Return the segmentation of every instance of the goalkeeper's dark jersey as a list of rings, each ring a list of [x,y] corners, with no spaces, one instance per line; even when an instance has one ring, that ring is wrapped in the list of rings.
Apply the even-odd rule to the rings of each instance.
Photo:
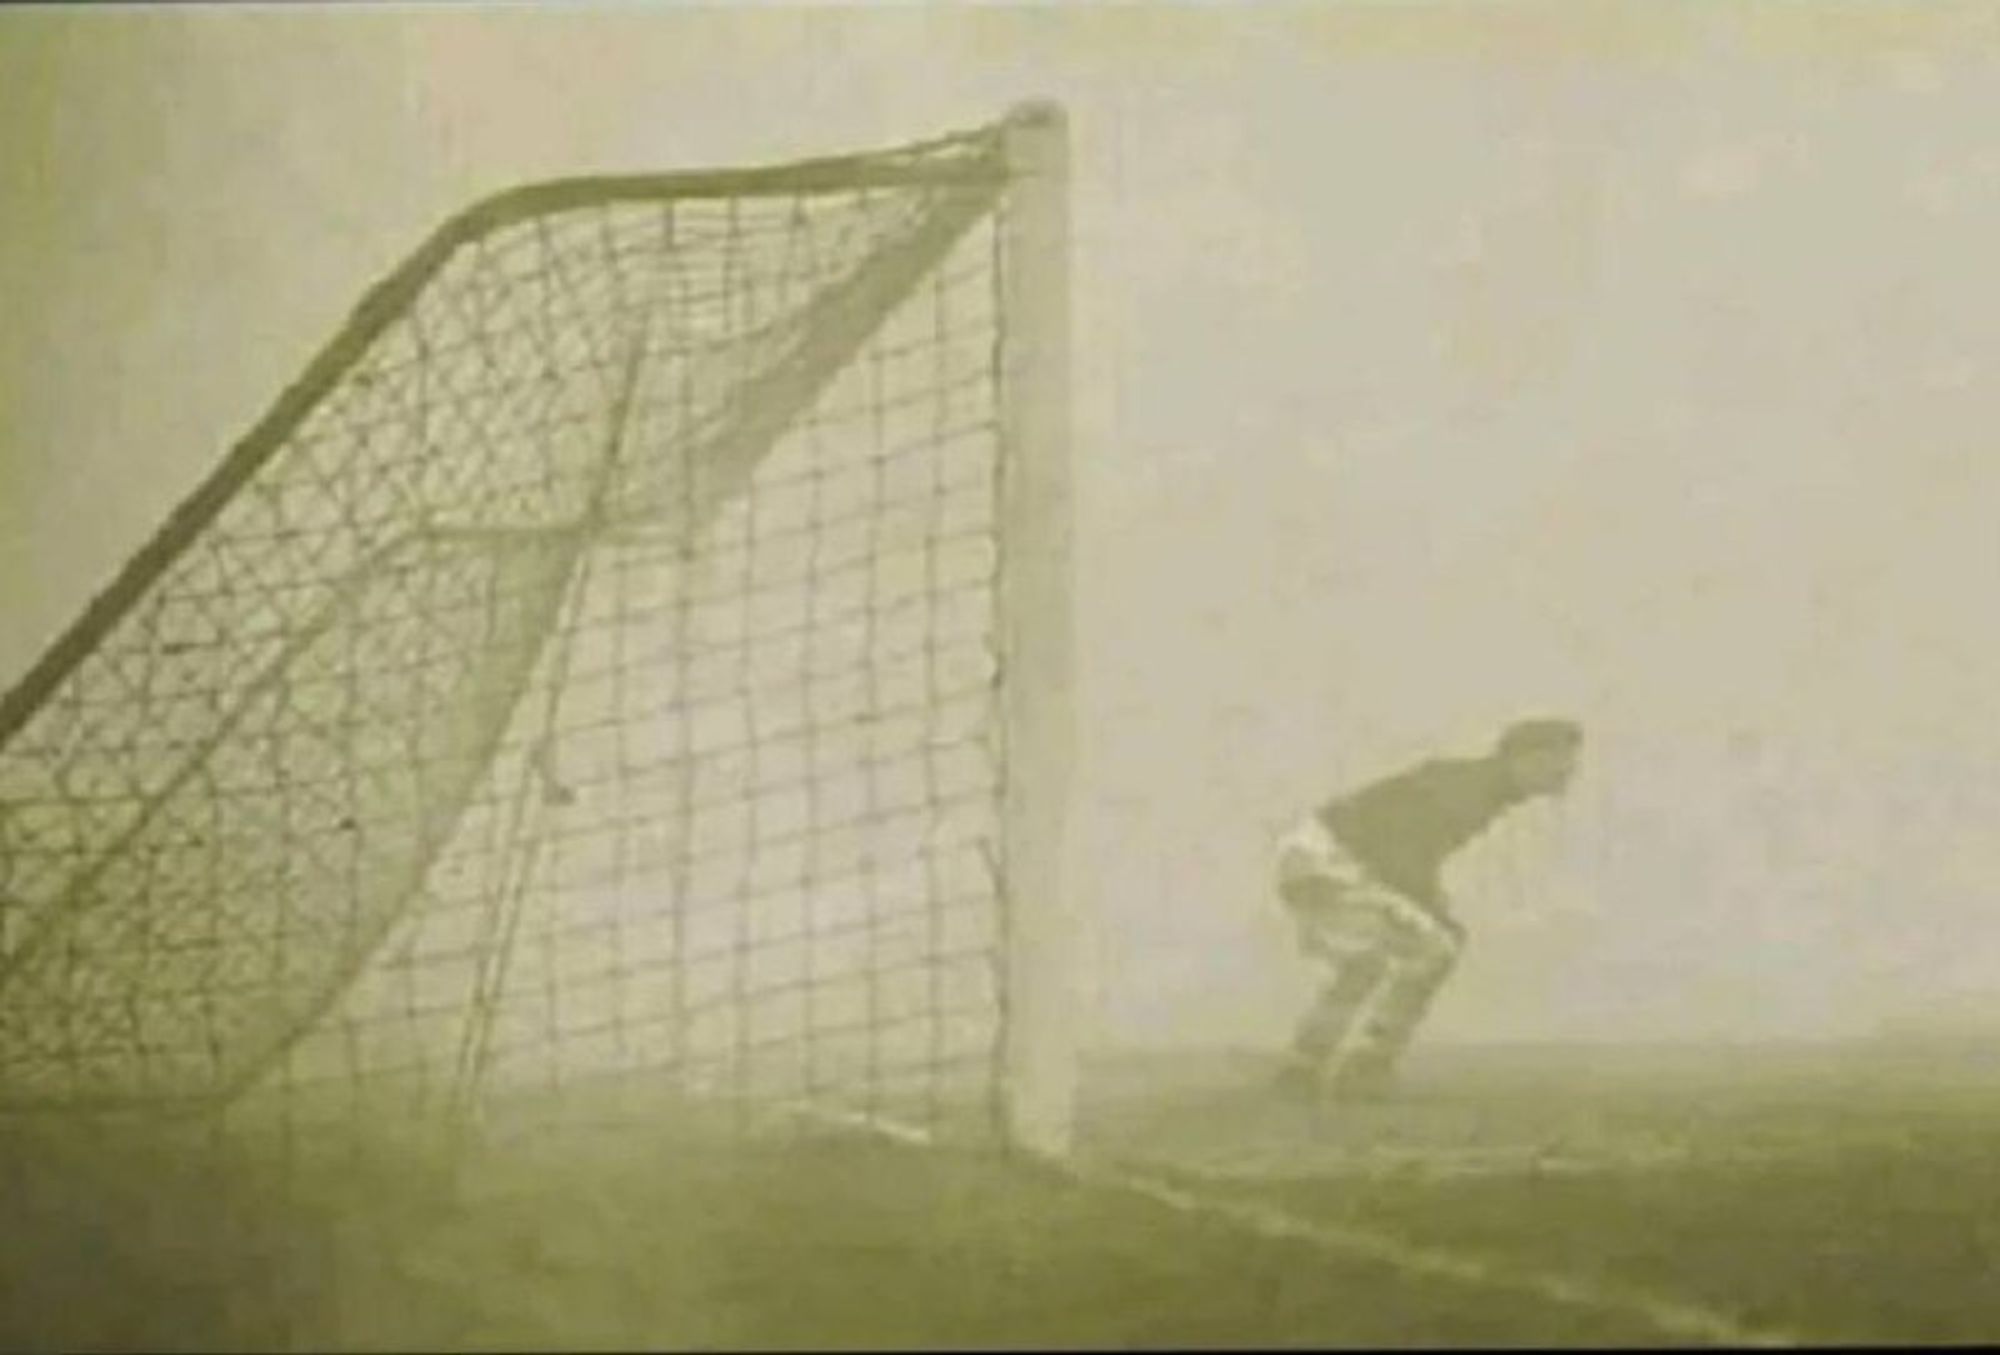
[[[1384,883],[1437,913],[1445,906],[1440,872],[1446,860],[1521,798],[1506,779],[1504,769],[1493,760],[1438,759],[1365,787],[1326,804],[1318,813],[1333,835]]]

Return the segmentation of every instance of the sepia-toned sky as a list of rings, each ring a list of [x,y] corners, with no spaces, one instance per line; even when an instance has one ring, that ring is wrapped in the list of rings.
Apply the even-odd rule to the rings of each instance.
[[[0,15],[0,675],[10,684],[343,319],[363,289],[473,196],[538,176],[766,161],[899,142],[989,120],[1023,97],[1058,98],[1073,120],[1078,655],[1075,884],[1091,907],[1103,1039],[1252,1042],[1280,1038],[1308,982],[1268,890],[1271,837],[1336,786],[1434,751],[1474,750],[1512,716],[1558,710],[1585,720],[1593,740],[1573,801],[1496,831],[1457,876],[1475,943],[1436,1029],[1458,1039],[1823,1037],[1939,1010],[2000,1012],[2000,536],[2000,10],[1954,6],[882,5],[26,11]]]

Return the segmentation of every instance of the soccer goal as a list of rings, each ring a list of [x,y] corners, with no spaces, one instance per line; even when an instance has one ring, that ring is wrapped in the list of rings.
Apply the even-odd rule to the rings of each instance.
[[[297,1130],[359,1118],[467,1119],[497,1104],[590,1105],[617,1086],[657,1109],[720,1107],[738,1120],[797,1108],[1062,1152],[1074,1081],[1076,897],[1061,878],[1068,730],[1066,132],[1060,110],[1035,104],[987,127],[893,150],[781,166],[539,183],[500,194],[453,218],[375,289],[270,411],[0,703],[0,895],[9,907],[0,974],[0,1111],[10,1115],[261,1113]]]

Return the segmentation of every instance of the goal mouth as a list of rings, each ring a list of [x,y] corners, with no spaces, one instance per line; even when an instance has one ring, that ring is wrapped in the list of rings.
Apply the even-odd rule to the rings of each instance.
[[[338,334],[0,705],[0,1109],[14,1115],[208,1110],[289,1127],[428,1115],[464,1122],[495,1094],[633,1077],[664,1092],[987,1136],[1061,1119],[1060,940],[1049,928],[1062,716],[1038,709],[1067,654],[1061,591],[1061,119],[1033,106],[993,125],[891,150],[768,167],[556,180],[503,191],[453,217],[367,295]],[[1046,807],[1023,809],[1029,772]]]

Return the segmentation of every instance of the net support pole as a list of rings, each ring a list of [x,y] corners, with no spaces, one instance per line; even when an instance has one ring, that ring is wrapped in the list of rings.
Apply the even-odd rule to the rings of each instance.
[[[1072,618],[1069,369],[1068,131],[1063,111],[1053,104],[1031,103],[1013,110],[1003,130],[1011,187],[1002,227],[1001,429],[1001,578],[1002,702],[1006,747],[1003,799],[1006,929],[1001,1115],[1009,1144],[1033,1153],[1061,1156],[1071,1147],[1083,981],[1080,959],[1083,917],[1065,867],[1070,812]]]

